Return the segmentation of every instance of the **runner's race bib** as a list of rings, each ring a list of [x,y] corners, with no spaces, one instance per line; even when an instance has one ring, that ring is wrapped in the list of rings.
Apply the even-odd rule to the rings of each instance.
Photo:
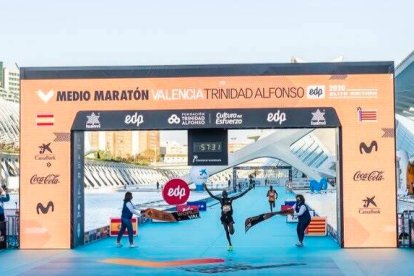
[[[229,205],[223,205],[222,211],[225,213],[232,211],[231,210],[231,206]]]

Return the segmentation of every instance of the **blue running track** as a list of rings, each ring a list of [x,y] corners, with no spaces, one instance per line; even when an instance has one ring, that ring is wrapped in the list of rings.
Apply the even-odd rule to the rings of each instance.
[[[208,212],[201,212],[201,219],[172,223],[150,223],[140,227],[139,236],[134,238],[138,248],[128,248],[127,238],[123,237],[124,248],[115,248],[115,238],[110,238],[73,250],[11,250],[0,252],[0,267],[1,275],[161,275],[367,275],[383,275],[399,273],[407,273],[414,268],[413,261],[414,251],[399,249],[342,249],[329,237],[305,237],[305,248],[296,248],[296,224],[288,224],[284,216],[276,216],[251,228],[247,234],[244,233],[244,222],[245,218],[269,211],[266,195],[267,188],[259,187],[234,202],[235,233],[232,237],[234,251],[227,252],[227,242],[224,231],[219,219],[220,209],[218,204],[208,208]],[[280,205],[287,198],[294,198],[294,194],[286,195],[284,188],[278,188],[279,198],[275,209],[280,209]],[[211,205],[217,201],[208,203]]]

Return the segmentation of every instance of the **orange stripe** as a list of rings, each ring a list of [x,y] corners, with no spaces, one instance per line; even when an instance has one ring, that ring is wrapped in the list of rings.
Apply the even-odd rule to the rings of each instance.
[[[186,260],[166,261],[150,261],[133,259],[115,258],[105,259],[100,262],[106,263],[123,265],[143,267],[159,268],[180,266],[191,265],[207,264],[214,263],[220,263],[224,262],[224,259],[215,258],[193,259]]]

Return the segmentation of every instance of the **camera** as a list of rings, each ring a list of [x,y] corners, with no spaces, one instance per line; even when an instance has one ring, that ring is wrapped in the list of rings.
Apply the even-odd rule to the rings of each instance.
[[[0,186],[4,189],[2,190],[7,190],[7,186],[4,184],[3,184]]]

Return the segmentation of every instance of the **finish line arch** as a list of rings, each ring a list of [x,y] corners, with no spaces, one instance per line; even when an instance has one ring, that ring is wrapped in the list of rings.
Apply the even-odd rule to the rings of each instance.
[[[76,200],[83,198],[83,186],[76,183],[83,161],[79,156],[84,130],[116,130],[181,129],[208,129],[334,127],[341,126],[341,135],[343,219],[343,247],[397,247],[395,164],[393,62],[364,62],[359,63],[280,64],[119,67],[87,67],[21,68],[21,173],[20,196],[21,223],[20,240],[22,249],[61,248],[77,247],[83,233],[76,219],[81,220],[82,207]],[[45,143],[51,143],[52,152],[42,159],[38,159],[38,147]],[[365,206],[363,200],[374,195],[376,206]],[[44,208],[44,212],[36,211],[39,204],[55,208]],[[193,121],[195,117],[204,119]]]

